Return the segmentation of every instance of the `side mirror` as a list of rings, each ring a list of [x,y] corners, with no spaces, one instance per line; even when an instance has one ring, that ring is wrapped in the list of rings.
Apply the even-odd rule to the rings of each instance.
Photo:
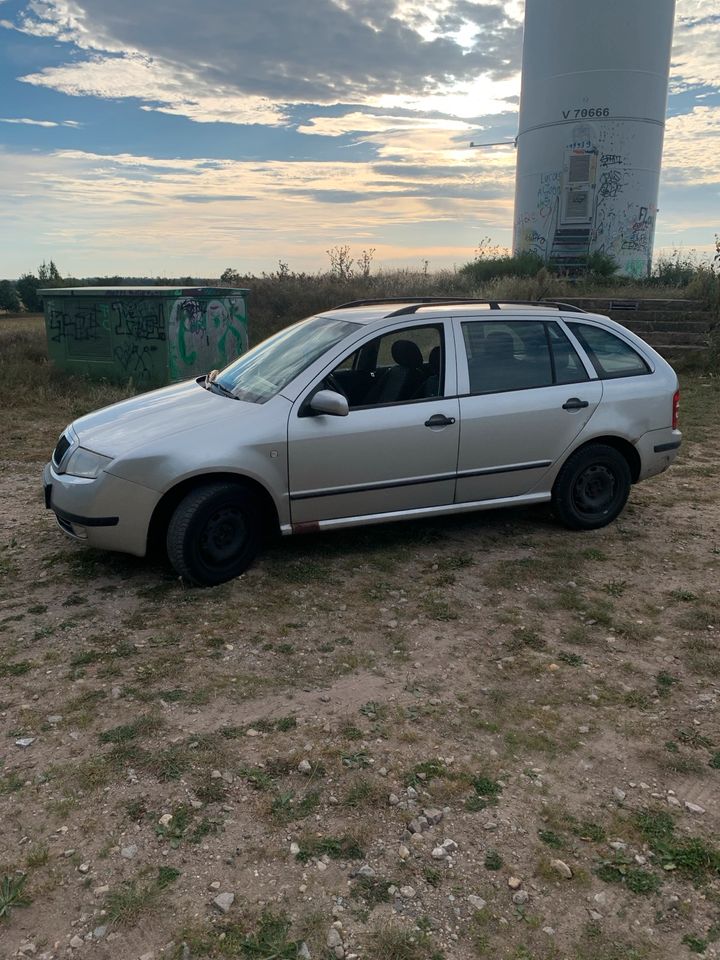
[[[329,390],[319,390],[313,397],[309,405],[312,410],[316,413],[327,414],[333,416],[347,416],[349,412],[349,407],[347,399],[339,393]]]

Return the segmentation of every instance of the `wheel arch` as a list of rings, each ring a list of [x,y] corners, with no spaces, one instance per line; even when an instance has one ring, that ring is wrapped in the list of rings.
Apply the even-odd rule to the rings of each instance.
[[[641,470],[641,458],[635,446],[630,442],[624,438],[612,435],[601,435],[589,439],[579,446],[571,451],[564,459],[563,464],[572,456],[586,448],[593,445],[601,444],[612,447],[622,454],[629,466],[631,477],[631,481],[633,484],[637,482],[639,478]]]
[[[230,472],[220,471],[195,475],[179,482],[165,492],[155,506],[148,529],[147,542],[147,551],[151,553],[164,552],[165,537],[172,514],[180,503],[192,490],[218,482],[233,483],[242,488],[252,491],[258,498],[262,508],[265,534],[271,536],[279,532],[279,518],[276,505],[269,491],[259,482],[252,478]]]

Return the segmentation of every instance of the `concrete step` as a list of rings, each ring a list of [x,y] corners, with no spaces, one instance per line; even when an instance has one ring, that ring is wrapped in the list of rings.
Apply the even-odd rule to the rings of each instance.
[[[612,311],[627,313],[648,312],[659,312],[682,313],[705,312],[705,305],[702,301],[678,298],[651,298],[635,299],[588,297],[564,297],[562,301],[578,306],[587,311],[605,313]]]
[[[672,320],[652,318],[653,319],[640,319],[635,316],[631,318],[626,315],[615,314],[613,318],[641,336],[651,332],[672,331],[677,331],[681,329],[686,332],[705,334],[710,326],[710,319],[691,319],[684,317]],[[697,318],[697,314],[692,315]]]
[[[699,333],[679,331],[662,331],[660,332],[638,333],[644,340],[654,346],[657,344],[674,345],[698,345],[702,346],[707,345],[708,338],[706,333]]]

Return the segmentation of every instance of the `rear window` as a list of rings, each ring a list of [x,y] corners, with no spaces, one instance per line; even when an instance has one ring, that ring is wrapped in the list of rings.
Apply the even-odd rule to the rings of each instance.
[[[631,346],[609,331],[587,324],[568,322],[569,327],[585,349],[599,377],[606,379],[640,375],[649,373],[650,369],[647,363]]]

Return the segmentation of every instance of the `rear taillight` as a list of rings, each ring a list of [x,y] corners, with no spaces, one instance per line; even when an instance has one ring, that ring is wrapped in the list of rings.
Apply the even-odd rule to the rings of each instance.
[[[673,395],[672,414],[672,429],[678,429],[679,416],[680,394],[679,388]]]

